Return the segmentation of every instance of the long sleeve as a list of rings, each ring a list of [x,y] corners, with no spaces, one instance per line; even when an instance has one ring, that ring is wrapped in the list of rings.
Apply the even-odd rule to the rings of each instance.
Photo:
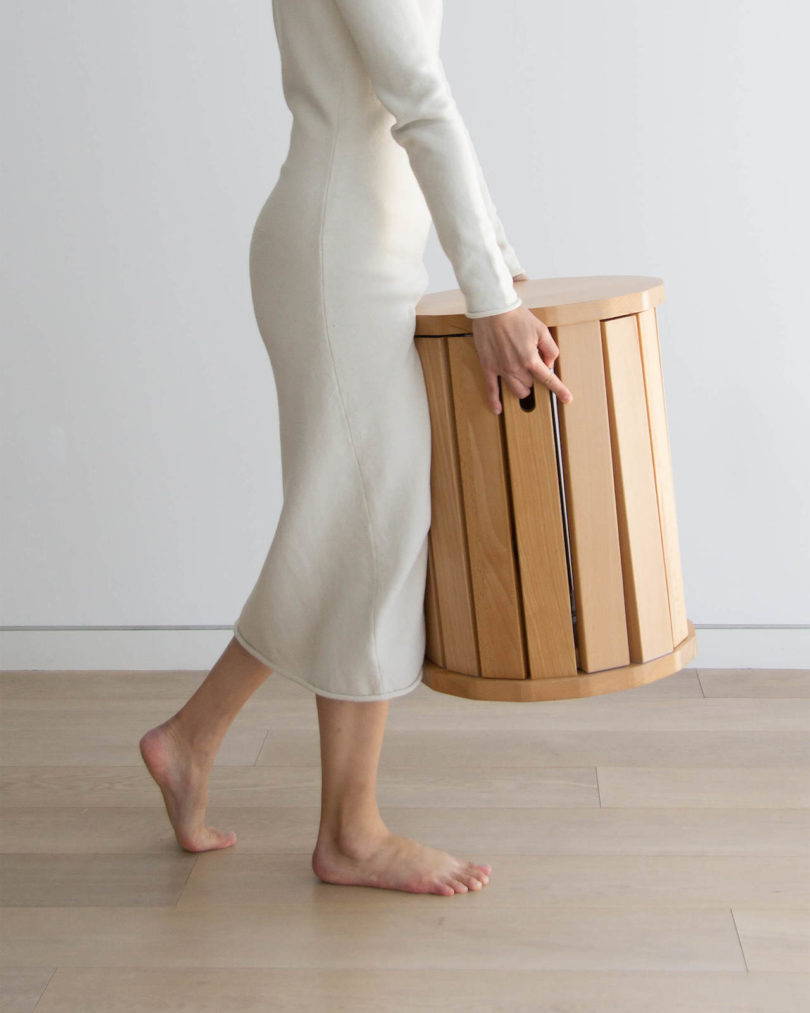
[[[476,157],[480,189],[496,234],[496,240],[501,251],[511,276],[527,273],[521,264],[514,249],[507,239],[504,228],[500,220],[485,179],[480,163]]]
[[[439,56],[429,39],[417,0],[335,0],[379,99],[395,118],[390,134],[406,150],[413,172],[425,197],[442,248],[450,260],[466,303],[466,316],[473,318],[505,312],[523,304],[512,283],[512,267],[520,267],[498,221],[471,138],[457,107]]]

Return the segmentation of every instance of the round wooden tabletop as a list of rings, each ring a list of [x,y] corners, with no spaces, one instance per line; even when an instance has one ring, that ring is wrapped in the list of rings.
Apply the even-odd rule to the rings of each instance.
[[[514,282],[514,288],[526,306],[549,327],[592,320],[602,320],[640,312],[664,302],[664,284],[661,278],[629,275],[548,278]],[[459,288],[428,293],[416,305],[416,336],[432,336],[471,333],[472,321],[465,314],[465,300]]]

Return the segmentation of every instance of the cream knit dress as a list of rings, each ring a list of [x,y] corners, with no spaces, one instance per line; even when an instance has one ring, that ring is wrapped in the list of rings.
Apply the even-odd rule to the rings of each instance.
[[[280,50],[284,97],[293,115],[288,154],[253,229],[249,262],[254,311],[277,385],[284,503],[268,554],[233,629],[237,641],[276,672],[326,697],[358,701],[382,700],[407,694],[421,682],[425,648],[424,600],[430,518],[430,421],[423,372],[414,340],[415,307],[430,281],[422,260],[432,218],[465,300],[468,317],[493,316],[521,305],[511,277],[523,270],[505,237],[469,135],[456,106],[438,53],[443,0],[273,0],[274,26]]]

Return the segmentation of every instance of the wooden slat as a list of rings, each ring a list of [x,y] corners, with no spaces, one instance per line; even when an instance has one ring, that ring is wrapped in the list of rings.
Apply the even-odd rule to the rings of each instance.
[[[677,523],[671,456],[656,311],[651,307],[638,314],[638,321],[656,485],[663,544],[673,639],[675,644],[686,638],[688,630]]]
[[[534,383],[534,405],[531,411],[524,410],[518,397],[502,382],[503,415],[512,499],[512,517],[517,540],[519,578],[525,628],[530,678],[554,678],[577,673],[577,662],[574,644],[562,504],[560,497],[553,417],[549,391],[539,382]]]
[[[428,536],[429,543],[424,607],[426,630],[426,646],[425,655],[427,659],[440,666],[444,666],[444,650],[442,640],[439,610],[439,601],[436,588],[436,577],[432,557],[431,536],[429,531]]]
[[[455,671],[471,675],[480,675],[472,581],[467,546],[466,528],[453,406],[446,338],[425,337],[416,339],[425,378],[431,417],[431,525],[429,531],[429,560],[435,584],[436,617],[440,627],[442,660],[430,659]],[[435,644],[434,634],[428,644]]]
[[[484,377],[472,335],[446,337],[448,349],[469,551],[482,676],[497,678],[526,678],[522,623],[501,427],[503,421],[488,408]],[[448,659],[447,668],[455,668]]]
[[[650,660],[672,650],[674,645],[670,620],[666,578],[638,331],[636,315],[602,321],[603,349],[605,360],[613,466],[631,661],[637,662]]]
[[[558,411],[568,527],[577,618],[577,643],[580,669],[584,672],[593,672],[625,665],[630,661],[623,583],[600,322],[596,320],[551,329],[560,350],[556,372],[575,397],[569,405],[559,405]]]

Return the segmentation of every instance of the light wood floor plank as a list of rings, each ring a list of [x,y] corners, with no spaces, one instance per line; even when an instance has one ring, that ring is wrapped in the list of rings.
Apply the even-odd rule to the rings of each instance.
[[[810,697],[810,675],[806,669],[702,669],[698,670],[699,682],[705,697],[745,697],[750,698],[773,697],[802,698]]]
[[[58,968],[35,1013],[74,1013],[88,1010],[88,1000],[105,995],[105,1013],[141,1013],[152,1010],[168,1013],[301,1013],[338,1010],[353,1013],[413,1013],[425,1010],[452,1013],[591,1013],[613,1010],[632,1013],[806,1013],[810,974],[739,973],[718,971],[682,972],[653,971],[615,972],[502,970],[467,967],[456,969],[421,968],[417,975],[411,970],[360,968],[322,969],[232,968],[189,966],[178,968]]]
[[[613,807],[677,807],[750,808],[779,809],[810,806],[810,770],[789,767],[762,769],[749,767],[743,772],[733,767],[673,768],[615,767],[604,766],[598,769],[601,805]]]
[[[598,806],[599,799],[594,768],[553,767],[496,767],[482,771],[456,766],[433,772],[425,768],[400,769],[393,767],[380,772],[378,779],[378,798],[389,805],[471,806]],[[145,769],[118,766],[111,775],[104,767],[45,768],[30,767],[0,768],[3,803],[26,805],[132,805],[153,808],[159,801],[157,786]],[[215,766],[211,776],[209,798],[212,804],[225,807],[252,805],[280,807],[291,805],[318,805],[321,797],[321,768],[313,765],[277,767],[266,764],[260,767]]]
[[[468,700],[469,707],[460,711],[457,720],[466,729],[491,728],[494,720],[502,718],[501,728],[512,729],[552,730],[638,728],[687,731],[701,729],[724,730],[736,729],[753,731],[776,730],[797,730],[810,732],[810,700],[769,698],[761,699],[633,699],[629,691],[575,700],[538,701],[524,704]],[[427,708],[422,712],[415,709],[394,711],[389,717],[389,725],[392,729],[410,727],[443,730],[446,723],[445,716]]]
[[[526,907],[528,897],[536,907],[554,906],[572,908],[623,909],[764,907],[795,910],[810,908],[810,858],[770,856],[765,863],[760,856],[545,855],[505,854],[493,858],[493,873],[487,889],[478,895],[476,903],[483,907]],[[305,902],[314,912],[325,906],[399,907],[403,912],[420,903],[419,895],[393,894],[389,891],[371,889],[339,890],[314,878],[307,862],[297,855],[258,855],[232,852],[228,855],[211,853],[198,856],[178,903],[178,908],[192,907],[202,912],[222,906]]]
[[[31,729],[3,729],[0,733],[0,765],[17,765],[38,766],[94,764],[110,767],[135,764],[140,758],[137,740],[152,725],[145,721],[121,731],[119,723],[102,721],[98,715],[74,722],[72,714],[70,720],[63,718],[61,727],[46,729],[40,735],[33,735]],[[267,729],[260,727],[231,726],[221,746],[215,762],[224,765],[252,765],[258,757],[267,735]]]
[[[753,971],[806,972],[810,966],[810,909],[800,910],[772,909],[764,908],[752,909],[734,908],[733,913],[748,968]]]
[[[432,807],[589,807],[644,807],[789,808],[810,806],[810,772],[801,767],[745,767],[743,774],[737,766],[711,767],[707,764],[690,767],[607,765],[597,767],[515,766],[502,765],[479,771],[459,766],[431,770],[427,763],[420,766],[395,765],[378,773],[378,799],[389,806],[422,805]],[[45,768],[33,767],[0,767],[0,803],[7,805],[114,806],[122,804],[151,808],[157,803],[157,788],[145,770],[137,767],[116,768],[112,775],[102,767]],[[316,805],[320,798],[321,767],[302,765],[281,767],[267,764],[253,767],[222,766],[211,771],[209,798],[212,804],[223,807]]]
[[[699,730],[679,731],[652,731],[636,728],[611,730],[543,730],[539,732],[515,730],[506,735],[502,731],[478,730],[473,735],[463,729],[445,730],[426,745],[424,735],[416,730],[388,730],[384,739],[381,763],[384,768],[419,768],[442,769],[449,766],[465,766],[480,770],[481,757],[492,758],[498,767],[516,768],[541,764],[548,766],[634,765],[683,766],[797,766],[810,764],[810,736],[804,731]],[[306,733],[274,732],[268,736],[257,761],[258,765],[317,764],[319,755],[317,730]]]
[[[172,906],[179,900],[197,856],[178,850],[174,853],[156,855],[142,854],[5,854],[0,869],[0,896],[3,906]]]
[[[0,1012],[5,1013],[33,1013],[47,985],[52,978],[56,969],[52,967],[21,967],[0,969]]]
[[[423,787],[438,780],[459,790],[471,788],[480,777],[484,792],[494,783],[504,791],[492,803],[510,806],[509,777],[514,776],[517,787],[534,793],[533,798],[566,781],[572,768],[619,767],[695,769],[717,767],[736,768],[744,778],[744,771],[753,768],[806,768],[810,763],[810,739],[804,733],[700,732],[545,732],[541,735],[485,732],[473,738],[460,731],[446,733],[421,750],[419,732],[401,731],[387,734],[378,784],[385,799],[390,786],[415,780]],[[158,789],[143,766],[99,766],[8,766],[0,768],[0,806],[155,806]],[[274,733],[264,748],[261,766],[214,765],[210,780],[211,801],[220,806],[268,803],[270,791],[274,800],[308,782],[309,775],[299,770],[319,771],[319,744],[317,731]],[[497,765],[475,768],[482,755],[497,755]],[[430,792],[424,802],[431,804]]]
[[[113,696],[118,699],[141,700],[145,698],[187,698],[205,678],[206,672],[193,670],[179,671],[109,671],[7,670],[0,673],[0,700],[11,698],[23,699],[108,700]]]
[[[773,855],[798,856],[810,854],[810,812],[805,809],[731,809],[489,808],[398,807],[381,804],[380,811],[392,830],[451,852],[462,852],[471,861],[488,862],[498,854]],[[153,808],[105,807],[8,807],[4,812],[0,849],[3,853],[68,854],[85,853],[171,853],[177,846],[164,813],[157,805]],[[237,832],[239,852],[311,854],[317,834],[320,812],[317,806],[261,807],[209,806],[209,824]]]
[[[391,806],[466,807],[599,807],[596,773],[593,767],[501,767],[479,770],[457,766],[431,770],[425,766],[401,769],[393,765],[378,773],[378,801]],[[131,806],[153,808],[159,803],[158,789],[145,768],[115,768],[112,773],[102,766],[79,768],[48,768],[44,776],[38,767],[0,768],[1,797],[6,804],[41,805]],[[320,804],[321,766],[309,765],[279,767],[267,764],[260,766],[241,767],[224,765],[213,769],[210,780],[209,803],[227,808],[251,806],[280,807]]]
[[[632,690],[600,697],[558,701],[539,701],[523,704],[461,700],[451,713],[428,705],[389,709],[387,732],[408,729],[445,734],[459,728],[466,732],[501,731],[505,735],[520,731],[546,732],[587,730],[710,731],[791,732],[810,733],[810,699],[787,698],[629,699]],[[126,764],[138,759],[137,740],[154,722],[168,718],[171,712],[149,709],[114,712],[93,708],[91,712],[71,713],[69,719],[55,707],[44,708],[4,707],[0,727],[0,761],[5,765]],[[283,708],[269,702],[237,717],[226,736],[216,762],[241,765],[253,763],[265,740],[280,731],[317,731],[317,718],[313,707],[289,703]],[[436,736],[426,746],[431,749],[438,745]],[[37,738],[30,734],[38,729],[42,734]]]
[[[208,913],[203,920],[194,909],[132,907],[6,908],[4,914],[2,966],[18,966],[24,962],[62,966],[198,966],[209,962],[219,966],[262,967],[456,967],[586,970],[746,970],[734,922],[728,909],[638,911],[553,908],[483,908],[476,893],[450,896],[422,895],[422,905],[410,905],[405,934],[400,909],[325,908],[316,915],[300,905],[228,906]]]

